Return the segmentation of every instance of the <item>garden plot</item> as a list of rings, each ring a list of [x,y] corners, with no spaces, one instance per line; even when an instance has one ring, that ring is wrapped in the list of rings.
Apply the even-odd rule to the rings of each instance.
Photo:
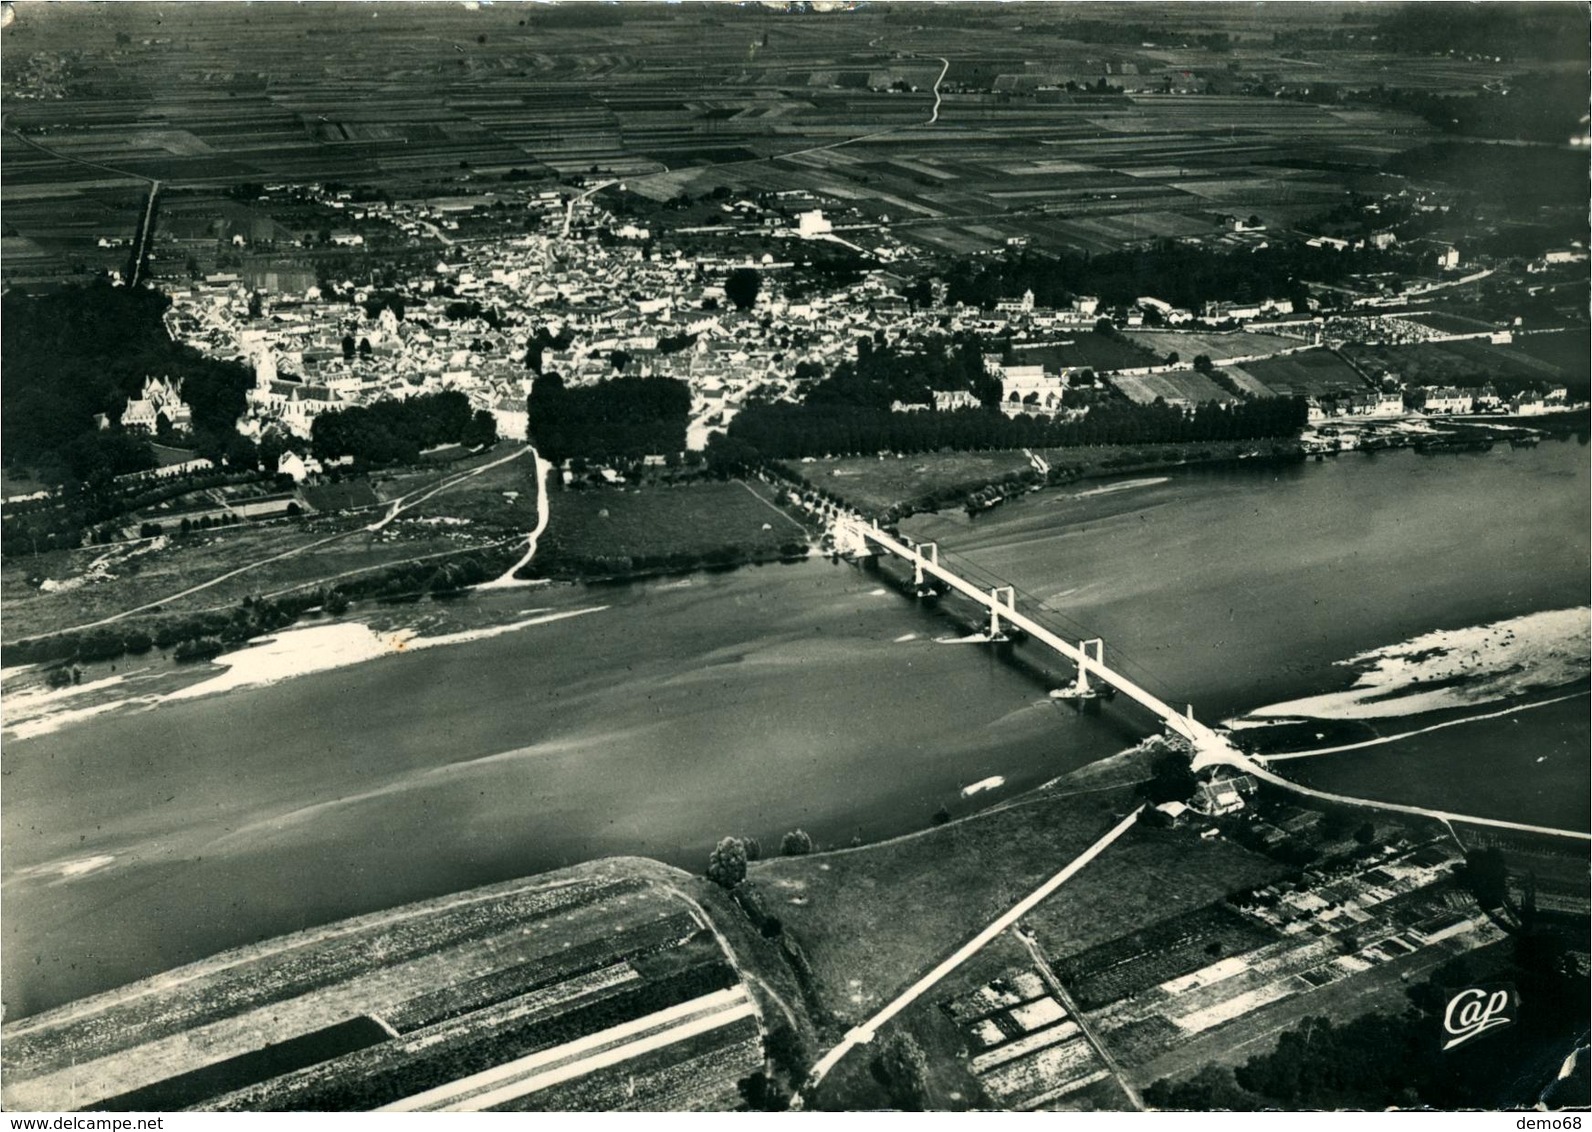
[[[955,1022],[976,1052],[968,1059],[967,1068],[977,1078],[991,1098],[1010,1108],[1034,1107],[1098,1081],[1109,1073],[1075,1020],[1070,1018],[1065,1007],[1051,994],[1036,969],[1009,971],[972,991],[941,1003],[940,1010]]]

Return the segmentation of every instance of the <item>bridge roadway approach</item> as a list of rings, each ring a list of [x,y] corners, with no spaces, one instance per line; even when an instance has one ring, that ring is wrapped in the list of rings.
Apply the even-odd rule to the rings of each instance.
[[[1090,676],[1108,685],[1154,714],[1170,731],[1188,742],[1193,751],[1192,769],[1196,772],[1225,765],[1272,785],[1321,800],[1430,818],[1450,825],[1454,822],[1592,842],[1591,833],[1453,813],[1439,810],[1328,793],[1293,783],[1236,748],[1225,734],[1196,721],[1191,705],[1181,712],[1104,663],[1102,643],[1097,640],[1071,644],[1015,608],[1015,591],[1008,586],[985,591],[940,564],[937,545],[900,539],[831,503],[819,505],[828,521],[837,553],[855,556],[872,555],[878,547],[912,564],[915,584],[921,589],[929,576],[987,609],[990,613],[989,634],[991,640],[1000,640],[1003,624],[1015,625],[1077,666],[1078,677],[1073,694],[1086,694]]]

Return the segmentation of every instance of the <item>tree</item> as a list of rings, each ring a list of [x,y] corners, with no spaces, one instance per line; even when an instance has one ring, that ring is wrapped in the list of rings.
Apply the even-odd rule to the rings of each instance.
[[[369,341],[368,337],[361,337],[358,344],[357,350],[360,357],[367,358],[371,356],[373,349]]]
[[[1198,789],[1198,781],[1191,768],[1190,760],[1178,752],[1163,752],[1153,759],[1151,764],[1152,778],[1140,786],[1141,792],[1154,806],[1173,801],[1186,802]]]
[[[733,889],[746,878],[747,855],[744,843],[739,838],[727,837],[721,840],[710,855],[707,870],[707,878],[727,889]]]
[[[795,829],[785,834],[781,843],[781,853],[788,856],[795,855],[805,855],[813,852],[814,844],[811,836],[801,829]]]
[[[873,1064],[874,1076],[885,1086],[893,1104],[902,1110],[921,1111],[927,1099],[927,1060],[919,1045],[909,1033],[898,1031],[887,1040]]]
[[[1208,354],[1200,354],[1195,357],[1193,361],[1193,365],[1196,371],[1207,375],[1211,374],[1215,368],[1212,360]]]
[[[341,342],[343,356],[345,360],[351,360],[355,357],[356,351],[356,343],[352,335],[345,335]]]
[[[735,305],[737,309],[742,311],[749,310],[755,303],[761,287],[761,277],[759,272],[749,267],[741,267],[733,270],[729,275],[725,284],[726,295]]]
[[[792,1092],[786,1083],[760,1070],[737,1082],[738,1089],[749,1110],[756,1112],[780,1112],[789,1110]]]
[[[259,451],[257,445],[250,439],[235,432],[227,438],[224,450],[225,463],[230,467],[252,470],[259,466]]]
[[[1376,836],[1375,826],[1370,822],[1365,822],[1356,829],[1353,836],[1355,841],[1361,846],[1369,846],[1374,843]]]
[[[742,839],[748,862],[760,860],[761,855],[761,848],[760,843],[756,837],[747,837]]]

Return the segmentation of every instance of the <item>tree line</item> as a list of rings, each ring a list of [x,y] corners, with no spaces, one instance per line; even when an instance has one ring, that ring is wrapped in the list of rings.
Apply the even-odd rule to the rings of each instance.
[[[1147,247],[1094,255],[1083,252],[1042,253],[1031,249],[993,260],[956,262],[946,274],[947,300],[990,310],[1001,299],[1015,298],[1032,289],[1039,307],[1063,307],[1077,295],[1091,295],[1111,304],[1129,304],[1146,294],[1196,312],[1209,300],[1291,299],[1297,304],[1308,297],[1305,281],[1335,283],[1354,273],[1413,270],[1419,265],[1409,256],[1395,250],[1340,251],[1301,243],[1276,243],[1251,251],[1228,253],[1162,239]]]
[[[1191,414],[1160,400],[1148,405],[1115,402],[1098,405],[1077,421],[1026,415],[1011,418],[983,409],[899,413],[851,406],[774,404],[749,406],[734,418],[725,434],[711,436],[706,454],[711,467],[732,469],[753,467],[764,460],[868,454],[879,452],[914,453],[940,450],[981,450],[1280,438],[1298,434],[1308,419],[1303,397],[1258,399],[1234,405],[1200,404]]]
[[[316,417],[312,425],[311,451],[319,460],[349,456],[364,464],[417,463],[423,450],[446,444],[459,444],[472,448],[495,443],[497,436],[495,418],[486,410],[472,411],[466,394],[452,390],[325,412]]]

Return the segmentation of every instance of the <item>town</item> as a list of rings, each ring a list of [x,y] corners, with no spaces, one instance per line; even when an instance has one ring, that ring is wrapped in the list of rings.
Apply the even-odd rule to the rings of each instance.
[[[952,4],[320,5],[274,13],[215,3],[171,21],[144,4],[104,10],[19,1],[4,13],[0,582],[6,783],[5,1105],[15,1111],[1059,1110],[1568,1109],[1587,1104],[1586,448],[1592,409],[1585,8],[1565,5],[1337,6]],[[1452,1005],[1483,987],[1511,1017],[1496,1034],[1455,1029]]]

